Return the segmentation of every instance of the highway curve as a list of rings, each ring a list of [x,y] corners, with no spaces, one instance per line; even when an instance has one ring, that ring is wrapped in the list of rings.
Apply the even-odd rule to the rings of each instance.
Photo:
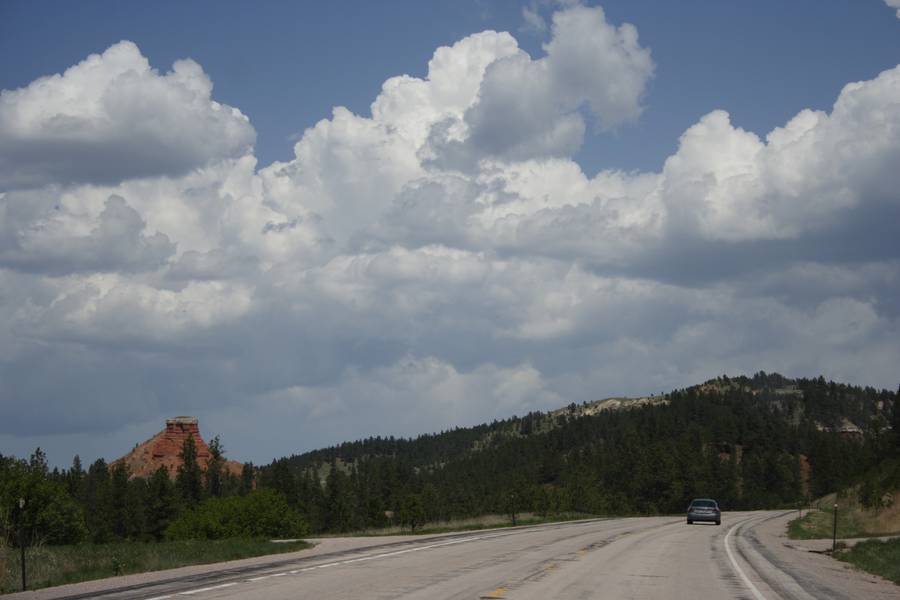
[[[175,571],[65,587],[28,594],[32,598],[83,598],[169,600],[228,598],[255,599],[402,599],[413,600],[502,598],[528,600],[603,598],[608,599],[814,599],[900,598],[900,587],[854,570],[828,557],[798,548],[782,536],[788,515],[782,512],[725,513],[722,525],[695,524],[689,527],[681,517],[656,517],[598,520],[430,537],[374,538],[340,538],[320,541],[316,549],[292,555],[197,569],[181,576]]]

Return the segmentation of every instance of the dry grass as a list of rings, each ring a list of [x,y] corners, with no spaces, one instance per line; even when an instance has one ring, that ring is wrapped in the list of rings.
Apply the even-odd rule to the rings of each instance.
[[[860,518],[863,528],[868,531],[900,532],[900,489],[893,495],[896,499],[890,507],[861,513]]]
[[[898,499],[889,507],[878,509],[867,509],[861,506],[855,495],[839,496],[831,494],[817,501],[815,507],[820,510],[810,512],[801,519],[794,519],[789,525],[789,536],[795,539],[809,539],[828,538],[832,537],[833,519],[833,507],[836,500],[838,505],[838,523],[837,538],[867,537],[896,534],[900,534],[900,489],[893,496]]]
[[[123,542],[98,545],[86,544],[71,546],[41,546],[28,548],[26,552],[28,588],[34,589],[125,574],[153,571],[195,564],[211,563],[263,555],[295,551],[309,547],[306,542],[284,543],[272,543],[266,540],[230,539],[232,540],[163,542],[157,543]],[[6,548],[0,552],[0,561],[6,564],[0,575],[0,593],[19,591],[21,587],[21,570],[18,549]]]

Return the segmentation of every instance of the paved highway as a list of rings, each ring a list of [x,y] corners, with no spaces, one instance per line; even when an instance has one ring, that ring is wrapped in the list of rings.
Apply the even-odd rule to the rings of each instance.
[[[224,570],[208,567],[205,573],[182,577],[155,575],[157,581],[144,581],[125,588],[106,583],[106,589],[79,590],[77,586],[34,594],[32,598],[95,597],[110,599],[199,600],[229,598],[256,599],[406,599],[411,600],[504,598],[530,600],[602,598],[607,599],[798,599],[829,598],[850,600],[900,598],[900,587],[853,570],[826,556],[805,551],[782,536],[788,515],[782,512],[725,513],[722,526],[702,524],[687,526],[683,518],[665,517],[602,520],[422,538],[395,538],[385,543],[373,538],[323,540],[315,550]]]

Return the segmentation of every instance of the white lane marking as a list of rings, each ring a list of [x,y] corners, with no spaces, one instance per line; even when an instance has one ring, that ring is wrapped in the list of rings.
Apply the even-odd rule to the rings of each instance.
[[[182,592],[179,593],[179,595],[191,595],[199,593],[221,589],[237,585],[237,582],[229,582],[231,583],[226,583],[208,587]]]
[[[729,539],[735,529],[747,521],[744,521],[731,527],[725,537],[724,543],[727,554],[734,568],[757,600],[765,600],[765,598],[747,576],[738,564],[729,545]]]
[[[402,550],[384,553],[311,566],[305,568],[282,572],[272,573],[260,576],[244,579],[243,582],[256,582],[270,578],[296,574],[309,571],[382,558],[461,543],[504,536],[509,534],[503,533],[466,537],[428,545],[415,547]],[[234,586],[240,582],[231,582],[223,584],[182,592],[178,595],[191,595],[199,593]],[[171,595],[158,597],[149,600],[162,600],[173,597]]]
[[[293,573],[305,572],[320,569],[327,568],[383,558],[440,547],[502,536],[507,534],[498,534],[467,537],[454,540],[410,548],[401,550],[339,561],[311,566],[291,572]]]
[[[170,595],[166,595],[158,596],[147,599],[148,600],[163,600],[174,597],[171,594]]]

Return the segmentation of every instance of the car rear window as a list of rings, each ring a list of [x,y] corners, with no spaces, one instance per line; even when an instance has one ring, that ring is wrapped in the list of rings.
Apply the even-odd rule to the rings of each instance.
[[[697,500],[692,502],[692,507],[712,508],[716,507],[716,502],[709,500]]]

